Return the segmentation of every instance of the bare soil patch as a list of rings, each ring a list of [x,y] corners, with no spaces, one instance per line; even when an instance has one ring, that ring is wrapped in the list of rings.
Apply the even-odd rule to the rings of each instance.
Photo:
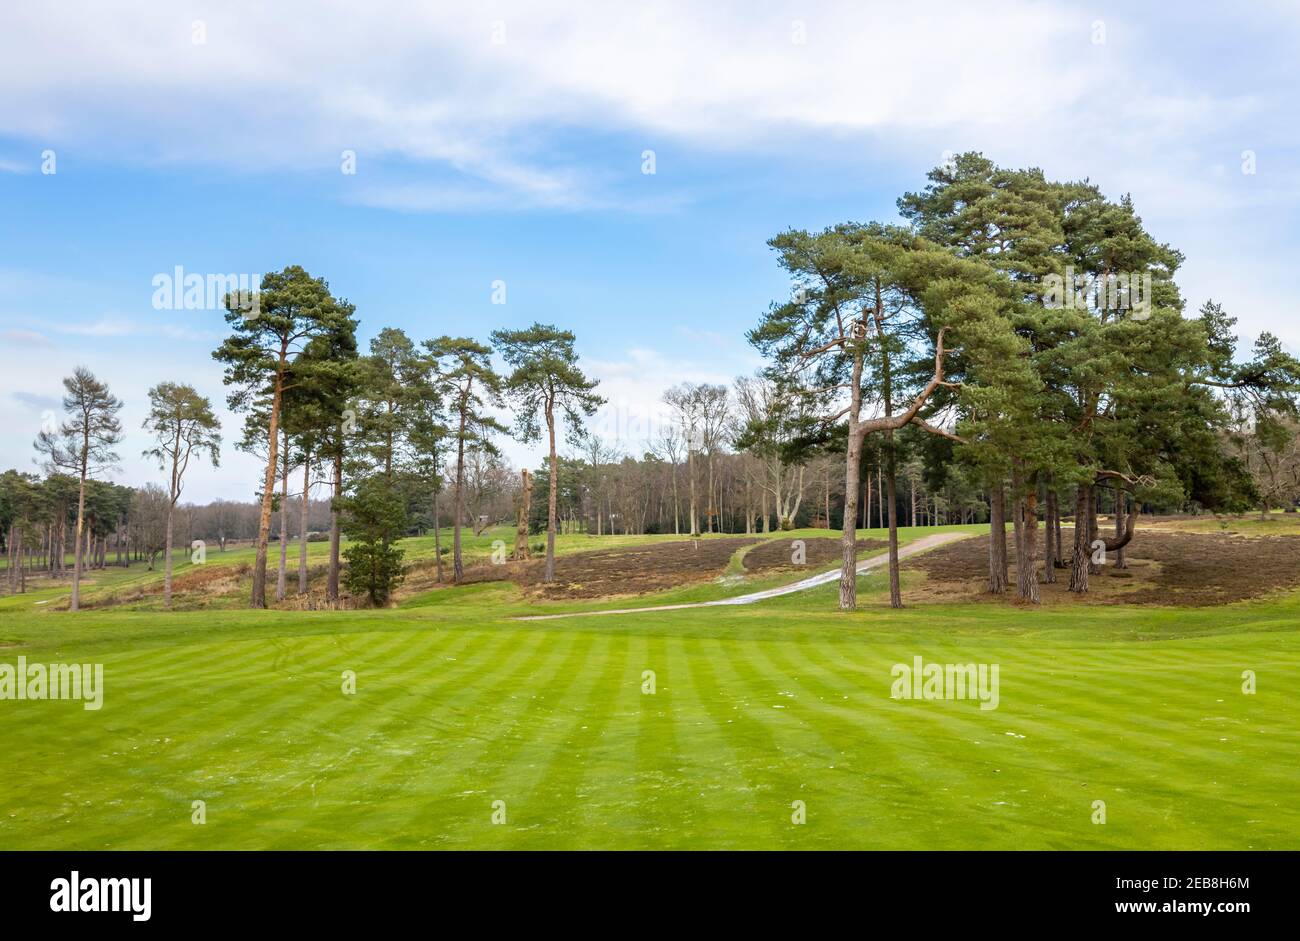
[[[804,570],[810,566],[815,568],[841,562],[841,541],[834,537],[802,538],[804,545],[805,565],[797,565],[792,560],[795,550],[792,539],[772,538],[749,550],[743,557],[743,565],[746,571],[767,573]],[[856,544],[858,552],[887,549],[887,541],[878,539],[859,539]]]
[[[1100,573],[1090,576],[1090,591],[1082,596],[1068,592],[1069,569],[1058,569],[1056,584],[1040,583],[1040,591],[1044,603],[1147,604],[1182,606],[1208,606],[1231,603],[1300,587],[1300,540],[1286,537],[1237,537],[1219,534],[1164,532],[1138,532],[1126,550],[1128,569],[1116,569],[1112,553]],[[960,601],[1000,600],[986,593],[988,536],[981,536],[946,545],[902,563],[904,570],[924,573],[927,580],[913,591],[927,601]],[[1065,528],[1067,552],[1073,533]],[[1015,581],[1015,565],[1011,565],[1011,581]]]
[[[513,581],[529,594],[540,598],[557,599],[597,598],[622,595],[639,595],[711,580],[723,574],[733,554],[739,549],[759,541],[750,537],[674,541],[557,556],[554,582],[547,584],[542,581],[545,562],[541,557],[522,562],[509,562],[499,565],[483,563],[467,568],[464,573],[464,583]],[[409,573],[401,591],[404,597],[437,587],[433,563],[426,563]],[[444,556],[444,588],[451,577],[451,561]]]

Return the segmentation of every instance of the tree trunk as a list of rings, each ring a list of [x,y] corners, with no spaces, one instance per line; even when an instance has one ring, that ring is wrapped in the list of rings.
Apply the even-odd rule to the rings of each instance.
[[[440,515],[439,502],[441,481],[439,481],[438,486],[433,495],[435,551],[436,561],[436,580],[440,585],[443,580],[443,564],[441,556],[440,533]]]
[[[85,517],[85,494],[88,469],[88,431],[83,444],[80,472],[78,503],[74,540],[74,569],[70,603],[70,611],[79,611],[79,585],[82,572],[82,535]]]
[[[1091,488],[1085,484],[1080,484],[1077,491],[1075,512],[1073,552],[1069,590],[1076,593],[1086,593],[1089,587],[1090,545],[1088,527],[1089,512],[1092,503]]]
[[[277,602],[283,602],[286,596],[286,578],[289,512],[288,507],[289,460],[288,445],[288,435],[287,430],[284,435],[284,464],[281,476],[281,501],[278,572],[277,579]]]
[[[872,528],[871,524],[872,498],[873,491],[872,484],[872,476],[868,467],[863,488],[865,505],[864,509],[863,528],[868,529]]]
[[[706,502],[705,511],[707,532],[711,534],[714,530],[714,516],[717,508],[714,504],[714,460],[711,446],[706,462],[708,473],[708,497]],[[611,523],[611,533],[613,528]]]
[[[1056,570],[1061,551],[1059,529],[1059,500],[1051,477],[1048,476],[1045,493],[1045,538],[1044,583],[1053,583],[1057,581]]]
[[[693,459],[694,453],[688,440],[687,446],[688,450],[688,470],[690,525],[692,538],[700,536],[700,532],[698,524],[697,501],[696,496],[695,477],[693,467]]]
[[[1088,562],[1090,574],[1099,574],[1102,570],[1102,565],[1092,560],[1092,549],[1098,538],[1099,529],[1098,518],[1098,505],[1101,489],[1092,484],[1089,488],[1090,497],[1088,506],[1087,525],[1087,538],[1089,551]]]
[[[895,454],[892,430],[886,430],[885,435],[886,456],[885,460],[886,494],[888,503],[890,607],[902,608],[899,568]],[[887,416],[891,414],[891,406],[887,396],[885,404],[885,411]]]
[[[166,519],[165,530],[164,594],[164,608],[171,609],[172,599],[173,562],[172,554],[174,503],[169,503]]]
[[[988,561],[988,593],[1000,594],[1005,591],[1008,579],[1008,563],[1005,524],[1005,492],[1002,482],[998,481],[990,491],[990,537]]]
[[[1016,511],[1021,522],[1017,548],[1018,593],[1021,598],[1035,604],[1041,603],[1037,579],[1036,565],[1037,535],[1037,491],[1036,484],[1030,482],[1027,492],[1022,495],[1017,494]]]
[[[856,606],[856,541],[857,495],[859,483],[863,437],[858,428],[861,402],[861,378],[863,367],[863,354],[856,350],[853,362],[851,385],[851,400],[848,416],[848,430],[845,478],[846,482],[842,540],[842,560],[839,590],[839,606],[841,610],[853,610]]]
[[[459,585],[463,578],[463,566],[461,550],[461,523],[464,513],[464,445],[466,421],[465,412],[468,403],[462,398],[458,439],[457,463],[454,498],[453,541],[453,583]]]
[[[680,518],[677,473],[677,467],[674,456],[674,462],[670,470],[673,494],[674,524],[674,535],[680,535]]]
[[[334,456],[333,467],[333,498],[331,502],[331,518],[329,560],[329,569],[327,577],[327,599],[336,603],[339,597],[340,553],[340,525],[338,505],[341,498],[342,480],[342,450]]]
[[[876,528],[880,529],[884,529],[884,515],[883,478],[883,462],[877,465],[876,482],[876,492],[875,496],[876,512]]]
[[[283,375],[287,352],[282,346],[274,386],[268,432],[268,458],[259,517],[259,527],[252,581],[250,607],[262,608],[266,607],[265,596],[269,535],[278,457],[279,416],[283,386]]]
[[[825,527],[829,529],[833,528],[830,512],[830,476],[831,472],[828,465],[825,480]]]
[[[1125,534],[1126,514],[1126,494],[1118,480],[1114,484],[1115,515],[1115,533],[1116,541],[1121,540]],[[1116,550],[1116,569],[1127,569],[1127,563],[1124,545],[1119,545]]]
[[[525,560],[530,558],[530,550],[528,540],[528,525],[530,512],[532,489],[532,475],[526,468],[521,470],[521,488],[517,511],[517,520],[514,556],[516,560]]]
[[[545,583],[553,583],[555,572],[555,542],[557,524],[558,461],[556,451],[553,406],[548,404],[546,411],[549,441],[549,462],[550,472],[548,502],[548,526],[545,567],[543,579]]]
[[[298,594],[306,594],[308,590],[308,567],[307,562],[308,546],[309,501],[310,479],[310,453],[304,452],[303,488],[302,500],[300,510],[300,538],[298,568]]]

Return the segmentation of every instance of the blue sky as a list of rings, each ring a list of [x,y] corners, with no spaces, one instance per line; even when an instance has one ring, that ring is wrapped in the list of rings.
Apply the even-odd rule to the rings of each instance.
[[[1114,197],[1130,191],[1151,232],[1188,254],[1180,281],[1191,309],[1212,295],[1240,317],[1243,335],[1271,329],[1300,351],[1294,286],[1300,165],[1296,136],[1300,5],[1180,5],[1176,21],[1162,4],[938,3],[915,9],[858,3],[636,4],[337,4],[291,3],[57,3],[0,11],[0,467],[32,468],[31,442],[74,365],[87,364],[127,402],[120,482],[140,483],[158,475],[140,457],[147,387],[164,379],[189,381],[224,405],[219,366],[209,358],[225,326],[218,311],[155,311],[151,279],[160,272],[260,273],[300,263],[357,305],[364,338],[391,324],[419,339],[547,320],[575,330],[582,356],[612,402],[597,426],[621,449],[636,454],[657,421],[662,390],[681,380],[725,382],[758,366],[743,333],[786,288],[764,241],[783,228],[895,217],[894,201],[950,152],[977,148],[1007,166],[1041,166],[1053,178],[1090,177]],[[256,463],[227,446],[224,469],[194,471],[186,499],[249,498],[257,483]],[[493,280],[505,280],[507,304],[491,304]],[[356,152],[356,174],[340,172],[344,150]],[[536,450],[513,445],[514,461],[535,461]],[[643,151],[654,150],[655,174],[642,173]],[[54,151],[56,173],[42,173],[43,152]],[[240,419],[225,415],[231,440]]]

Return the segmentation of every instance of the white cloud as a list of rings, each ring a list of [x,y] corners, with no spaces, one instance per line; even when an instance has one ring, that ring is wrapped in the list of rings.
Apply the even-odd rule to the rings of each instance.
[[[358,185],[341,198],[417,212],[487,208],[600,208],[623,204],[639,169],[631,155],[626,176],[596,171],[579,156],[539,158],[550,135],[574,128],[644,137],[646,147],[681,140],[708,147],[820,152],[841,137],[844,150],[880,141],[925,152],[964,149],[974,141],[1029,144],[1050,163],[1086,153],[1092,175],[1179,137],[1223,129],[1264,107],[1256,96],[1214,95],[1148,55],[1154,37],[1132,18],[1108,17],[1106,45],[1091,43],[1092,10],[1079,4],[1009,0],[977,5],[959,0],[889,8],[857,2],[703,4],[678,0],[619,6],[583,0],[556,6],[515,2],[420,5],[384,0],[364,5],[283,0],[273,5],[245,1],[161,13],[153,3],[85,3],[16,6],[0,36],[0,132],[71,147],[91,145],[133,160],[219,162],[254,170],[282,167],[336,170],[342,149],[358,152]],[[391,157],[438,168],[446,180],[389,180],[374,168]],[[206,43],[192,44],[191,20],[206,22]],[[505,43],[492,43],[493,22],[505,24]],[[1173,179],[1183,159],[1165,150]],[[793,42],[796,19],[802,22],[807,42]]]

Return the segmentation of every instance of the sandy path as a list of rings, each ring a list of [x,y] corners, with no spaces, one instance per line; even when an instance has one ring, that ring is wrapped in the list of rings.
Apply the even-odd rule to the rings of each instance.
[[[786,585],[721,600],[642,607],[516,617],[512,620],[545,620],[586,616],[615,615],[721,606],[750,604],[771,598],[806,590],[830,582],[839,581],[840,571],[839,567]],[[922,537],[899,549],[899,558],[903,559],[955,540],[965,538],[971,534],[963,532],[944,532]],[[884,552],[858,562],[857,570],[859,574],[887,565],[888,553]]]

